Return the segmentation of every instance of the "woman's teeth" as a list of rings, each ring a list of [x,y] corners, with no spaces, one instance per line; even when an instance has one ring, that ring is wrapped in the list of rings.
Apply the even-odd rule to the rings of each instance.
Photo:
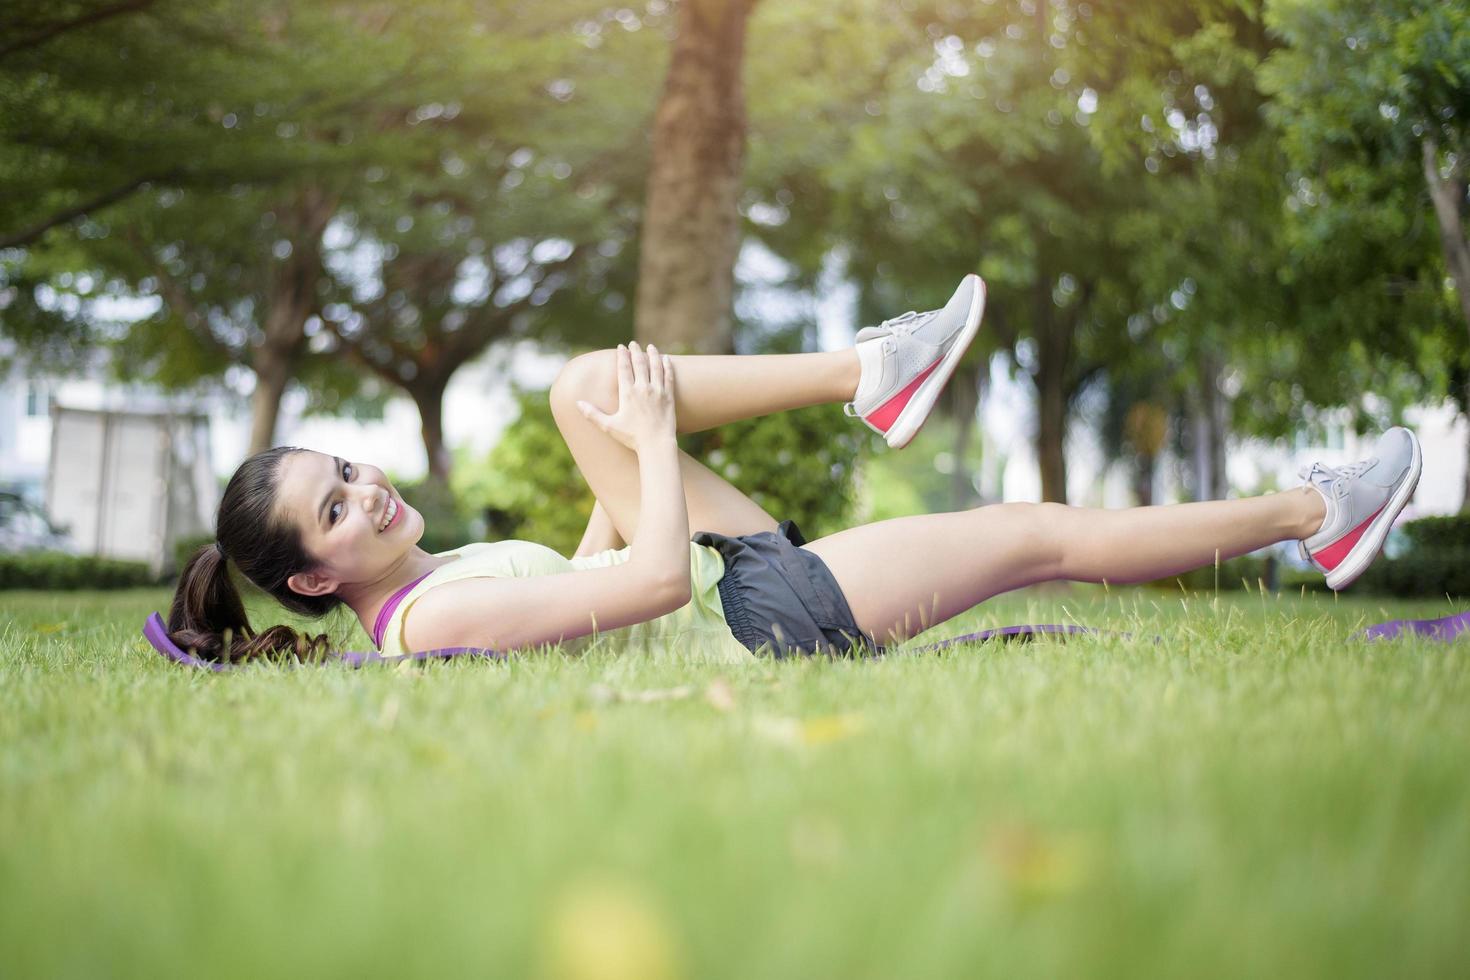
[[[386,511],[386,515],[383,523],[380,527],[380,533],[385,530],[391,525],[397,514],[398,510],[398,506],[393,498],[390,497]]]

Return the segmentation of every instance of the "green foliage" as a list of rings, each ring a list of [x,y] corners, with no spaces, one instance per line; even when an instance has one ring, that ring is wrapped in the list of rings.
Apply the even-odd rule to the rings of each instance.
[[[1177,592],[1182,588],[1189,591],[1201,592],[1255,590],[1267,579],[1267,559],[1247,555],[1222,561],[1219,566],[1209,565],[1176,575],[1146,583],[1147,587]]]
[[[399,489],[403,499],[420,512],[424,518],[425,530],[417,546],[429,552],[436,553],[460,547],[474,539],[466,509],[459,500],[450,487],[437,480],[427,479],[420,483],[400,485]]]
[[[1374,563],[1353,586],[1368,591],[1400,597],[1433,598],[1448,595],[1452,597],[1470,597],[1470,514],[1423,518],[1405,523],[1395,530],[1401,532],[1408,546],[1394,558],[1383,557]]]
[[[1400,528],[1409,543],[1409,551],[1470,551],[1470,514],[1425,517],[1404,523]]]
[[[546,391],[517,391],[518,416],[484,459],[457,458],[450,482],[467,507],[500,511],[495,522],[506,536],[536,541],[570,556],[576,549],[595,501],[557,430]]]
[[[779,413],[685,436],[681,440],[687,451],[736,486],[778,520],[793,519],[810,540],[846,528],[854,506],[856,469],[868,432],[833,406],[823,406]]]
[[[794,519],[809,538],[844,528],[852,510],[855,472],[864,441],[853,422],[832,406],[782,413],[680,438],[685,449],[750,496],[777,519]],[[460,498],[473,509],[494,508],[507,536],[540,542],[566,554],[572,553],[580,540],[595,501],[557,430],[545,391],[523,391],[516,394],[520,414],[484,460],[458,459],[451,482]]]
[[[156,580],[147,563],[45,551],[39,552],[0,555],[0,589],[58,590],[121,589],[154,585]]]
[[[173,563],[171,571],[176,574],[199,549],[207,545],[213,545],[217,539],[213,533],[201,533],[180,538],[174,542],[172,551]]]

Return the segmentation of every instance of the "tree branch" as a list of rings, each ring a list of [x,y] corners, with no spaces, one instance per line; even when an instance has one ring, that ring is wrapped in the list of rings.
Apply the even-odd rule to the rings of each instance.
[[[68,21],[53,24],[34,35],[0,46],[0,59],[17,51],[42,45],[57,35],[88,26],[120,15],[142,11],[153,5],[156,0],[129,0],[111,7],[102,8]]]
[[[68,222],[89,212],[105,207],[129,196],[147,183],[170,175],[143,175],[113,190],[104,193],[82,204],[59,213],[24,231],[0,237],[0,248],[22,247],[31,244],[52,227]]]

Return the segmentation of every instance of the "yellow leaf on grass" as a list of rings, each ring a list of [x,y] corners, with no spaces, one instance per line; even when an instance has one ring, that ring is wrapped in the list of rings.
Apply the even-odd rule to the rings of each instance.
[[[787,744],[819,745],[829,743],[853,736],[865,729],[866,723],[862,715],[848,713],[804,719],[765,716],[754,719],[753,724],[757,732],[775,741]]]
[[[733,691],[728,681],[723,678],[717,678],[708,685],[705,691],[706,701],[717,710],[723,712],[729,712],[736,706]]]
[[[555,899],[546,934],[545,975],[552,980],[673,980],[682,974],[678,945],[666,917],[643,889],[628,881],[609,876],[586,877],[569,885]]]
[[[1032,898],[1047,898],[1072,893],[1085,884],[1092,875],[1096,862],[1095,847],[1090,839],[1078,833],[1048,832],[1024,823],[1004,823],[991,828],[986,837],[986,851],[990,861],[1016,893]]]

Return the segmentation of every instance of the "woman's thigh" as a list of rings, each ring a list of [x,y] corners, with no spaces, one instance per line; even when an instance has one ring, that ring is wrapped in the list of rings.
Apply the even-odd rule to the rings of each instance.
[[[1061,559],[1053,531],[1060,504],[1006,503],[957,512],[904,517],[856,527],[814,541],[803,546],[823,559],[840,585],[859,626],[883,643],[898,642],[967,610],[994,595],[1056,577]]]
[[[636,454],[591,424],[576,407],[576,400],[586,400],[609,414],[616,410],[617,394],[612,352],[602,351],[574,358],[562,370],[551,390],[551,404],[555,421],[581,473],[623,539],[630,542],[636,532],[641,498]],[[708,530],[731,536],[775,529],[778,522],[761,507],[695,458],[681,452],[680,460],[691,531]]]

